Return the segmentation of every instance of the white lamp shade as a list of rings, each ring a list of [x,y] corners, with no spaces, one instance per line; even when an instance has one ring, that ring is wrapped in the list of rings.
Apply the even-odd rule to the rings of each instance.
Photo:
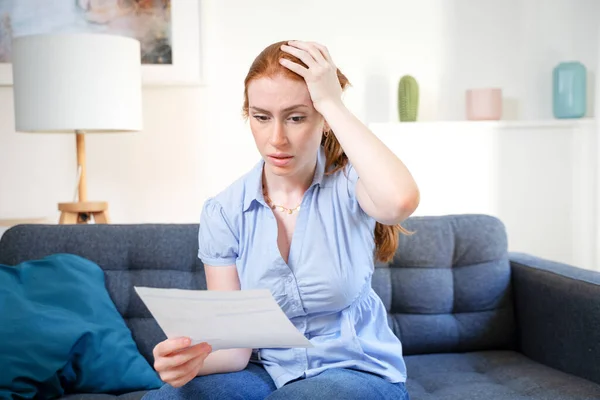
[[[81,130],[87,133],[102,132],[119,132],[138,131],[142,129],[141,71],[140,42],[132,38],[105,34],[76,33],[22,36],[14,39],[12,46],[12,64],[16,130],[23,132],[71,132]]]

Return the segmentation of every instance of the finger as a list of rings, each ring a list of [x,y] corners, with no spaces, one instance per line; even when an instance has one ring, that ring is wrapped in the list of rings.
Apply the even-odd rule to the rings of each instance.
[[[200,368],[203,364],[208,354],[203,354],[195,358],[190,359],[185,363],[170,369],[162,370],[159,374],[162,380],[168,383],[172,384],[176,381],[181,380],[188,375],[197,373]]]
[[[303,77],[306,77],[308,73],[308,69],[290,60],[283,58],[280,59],[280,64],[292,71]]]
[[[328,62],[333,65],[335,65],[331,56],[326,46],[322,45],[318,43],[314,43],[315,47],[317,47],[323,55]]]
[[[195,376],[204,362],[208,354],[207,353],[195,358],[194,358],[183,364],[172,369],[169,369],[161,372],[160,376],[163,381],[168,383],[174,386],[179,382],[179,387],[191,380],[190,376],[191,377]]]
[[[319,43],[313,42],[303,42],[294,40],[287,42],[290,44],[298,47],[303,46],[303,43],[308,43],[309,45],[314,47],[318,49],[324,59],[329,63],[333,65],[335,65],[331,56],[326,46],[323,45]]]
[[[176,387],[181,387],[185,385],[195,378],[202,364],[196,364],[192,366],[191,365],[189,371],[180,377],[170,382],[171,386]]]
[[[205,359],[212,350],[212,349],[208,344],[204,343],[200,343],[189,348],[181,351],[181,352],[172,354],[166,357],[159,359],[157,363],[157,370],[166,370],[178,367],[187,363],[191,360],[201,358],[202,360]]]
[[[284,51],[296,57],[305,63],[309,68],[313,67],[317,65],[317,61],[314,59],[310,53],[304,50],[299,48],[286,45],[282,45],[281,48]]]
[[[167,356],[158,358],[155,362],[155,370],[159,371],[163,371],[175,368],[181,366],[194,359],[201,357],[204,359],[212,350],[209,345],[205,343],[201,343],[181,351],[177,353],[173,353]]]
[[[324,56],[320,49],[316,45],[315,43],[309,42],[293,41],[287,42],[292,46],[296,47],[308,52],[312,56],[315,61],[324,66],[328,65],[330,63]]]
[[[186,375],[172,382],[171,385],[172,386],[176,388],[184,386],[196,377],[197,372],[196,370],[192,370]]]
[[[168,355],[172,353],[183,349],[187,347],[191,344],[190,338],[184,337],[176,338],[168,339],[156,345],[153,352],[156,359],[158,357],[163,357]]]

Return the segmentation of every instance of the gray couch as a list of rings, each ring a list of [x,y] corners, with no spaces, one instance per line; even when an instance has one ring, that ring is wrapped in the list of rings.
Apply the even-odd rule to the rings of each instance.
[[[437,217],[412,217],[404,224],[416,234],[401,239],[397,256],[389,266],[379,265],[373,277],[373,285],[389,311],[389,323],[404,345],[409,377],[407,386],[412,400],[525,399],[600,399],[600,274],[522,254],[508,253],[505,228],[498,219],[484,215],[456,215]],[[124,317],[143,356],[152,364],[152,347],[165,337],[133,290],[133,285],[205,290],[203,266],[196,256],[198,226],[193,224],[144,224],[139,225],[21,225],[8,230],[0,241],[0,264],[14,265],[20,262],[59,252],[75,253],[96,262],[105,270],[107,288],[118,310]],[[107,399],[113,396],[74,394],[69,399]],[[141,398],[143,392],[122,395],[127,399]]]

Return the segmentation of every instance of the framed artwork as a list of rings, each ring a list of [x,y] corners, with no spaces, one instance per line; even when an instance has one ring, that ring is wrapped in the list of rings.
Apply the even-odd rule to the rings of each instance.
[[[57,33],[93,32],[128,36],[140,40],[143,85],[147,86],[160,85],[202,85],[202,75],[200,59],[201,45],[200,14],[199,0],[4,0],[0,0],[0,85],[12,85],[11,42],[14,37],[36,34]]]

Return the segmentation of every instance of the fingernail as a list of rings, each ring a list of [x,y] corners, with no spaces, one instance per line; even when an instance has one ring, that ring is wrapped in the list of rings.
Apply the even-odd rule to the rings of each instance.
[[[182,345],[184,345],[189,346],[191,342],[192,341],[188,338],[183,338],[182,341]]]

